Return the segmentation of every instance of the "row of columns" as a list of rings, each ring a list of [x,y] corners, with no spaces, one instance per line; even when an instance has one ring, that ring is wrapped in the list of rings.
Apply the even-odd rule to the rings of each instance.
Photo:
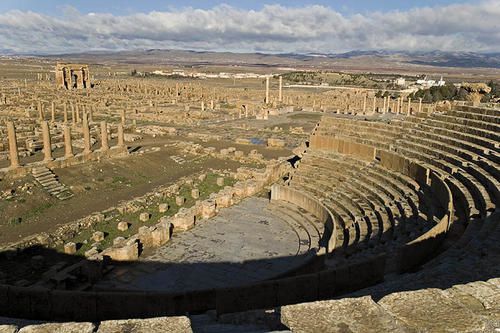
[[[388,97],[383,97],[383,105],[380,113],[386,114],[390,109],[397,111],[395,113],[399,114],[404,112],[404,101],[402,97],[397,98],[393,103],[393,108],[390,107],[390,97],[386,96]],[[406,114],[409,115],[411,114],[411,105],[412,101],[410,97],[408,97],[407,102]],[[373,103],[372,112],[375,114],[377,106],[377,97],[373,97]],[[422,98],[419,98],[418,111],[420,114],[422,107]],[[366,95],[363,104],[363,112],[365,112],[366,106]]]
[[[16,168],[20,167],[16,133],[15,127],[13,122],[9,121],[7,124],[7,130],[9,146],[10,168]],[[42,121],[41,125],[42,129],[43,150],[44,156],[43,162],[48,162],[53,160],[49,123],[46,121]],[[83,120],[83,128],[84,146],[83,155],[89,155],[92,151],[90,132],[87,115],[84,113]],[[74,156],[72,144],[71,129],[69,126],[64,126],[64,132],[65,158],[70,158]],[[108,127],[106,121],[101,121],[100,125],[101,139],[101,147],[100,151],[104,152],[110,149],[108,139]],[[123,124],[119,123],[117,133],[118,138],[117,147],[124,147],[124,129]]]
[[[265,100],[265,104],[269,104],[270,102],[270,77],[268,76],[266,76],[266,89]],[[283,100],[282,87],[282,76],[279,76],[279,82],[278,101],[280,104]]]
[[[71,109],[72,123],[75,124],[81,122],[80,112],[78,104],[74,104],[70,103]],[[43,103],[40,101],[38,101],[37,109],[38,113],[38,117],[40,121],[45,120]],[[68,113],[67,104],[63,102],[63,115],[64,123],[68,123]],[[55,102],[51,102],[51,123],[55,122],[55,118],[56,112]],[[91,108],[88,113],[91,122],[93,122],[93,113]],[[82,110],[85,112],[85,109]]]

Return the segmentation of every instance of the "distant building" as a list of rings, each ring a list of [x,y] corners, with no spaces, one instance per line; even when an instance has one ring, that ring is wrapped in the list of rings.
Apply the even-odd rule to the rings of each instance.
[[[428,80],[426,76],[424,79],[420,79],[416,81],[416,83],[424,88],[429,88],[435,86],[444,86],[446,82],[443,80],[442,75],[439,81],[432,80]]]
[[[394,80],[395,85],[401,86],[405,86],[406,85],[406,81],[405,78],[400,77],[400,78],[395,79],[395,82]]]

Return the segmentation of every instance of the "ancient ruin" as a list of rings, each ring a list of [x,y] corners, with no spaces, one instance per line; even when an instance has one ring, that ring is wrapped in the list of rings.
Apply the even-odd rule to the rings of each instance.
[[[481,102],[492,91],[478,84],[462,84],[468,98],[434,102],[404,89],[378,90],[360,86],[332,87],[294,84],[289,69],[264,67],[255,77],[202,77],[197,67],[188,77],[177,75],[131,74],[136,64],[87,65],[58,63],[54,76],[52,63],[41,60],[14,60],[1,89],[0,126],[0,332],[190,332],[195,331],[376,332],[494,332],[499,330],[500,278],[500,189],[500,111],[498,104]],[[36,63],[39,73],[24,70],[23,61]]]
[[[90,82],[89,69],[88,65],[84,64],[57,63],[55,70],[55,78],[56,84],[58,88],[71,89],[83,89],[90,88],[91,84]]]

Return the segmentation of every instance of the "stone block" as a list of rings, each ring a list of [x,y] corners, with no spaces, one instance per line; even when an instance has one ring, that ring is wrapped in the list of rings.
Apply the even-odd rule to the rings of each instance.
[[[205,181],[205,180],[207,176],[206,174],[201,174],[198,178],[199,181],[201,182]]]
[[[82,323],[72,322],[68,322],[66,323],[50,323],[35,325],[31,325],[23,327],[18,333],[79,333],[93,333],[95,328],[94,324],[90,323],[80,322]]]
[[[170,231],[172,227],[170,223],[168,225],[160,224],[155,227],[151,233],[152,241],[152,245],[157,247],[166,244],[170,239]]]
[[[146,212],[144,212],[139,215],[139,220],[142,222],[147,222],[150,218],[150,214]]]
[[[218,177],[216,181],[216,184],[219,186],[224,186],[224,177]]]
[[[197,199],[200,197],[200,193],[199,189],[196,188],[191,190],[191,194],[192,198]]]
[[[67,254],[71,255],[76,253],[77,249],[76,247],[76,243],[72,242],[69,242],[64,245],[64,253]]]
[[[130,225],[126,222],[123,221],[118,223],[117,228],[120,231],[124,231],[128,230],[129,226]]]
[[[201,214],[204,219],[207,219],[212,217],[216,215],[216,202],[213,200],[209,200],[211,199],[207,200],[206,200],[201,203]]]
[[[173,216],[171,223],[172,223],[174,227],[174,231],[185,231],[190,229],[194,227],[195,221],[195,216],[192,212],[192,211],[187,209],[181,208],[178,213]]]
[[[97,231],[93,233],[92,238],[95,242],[99,242],[103,241],[105,237],[104,233],[100,231]]]
[[[169,207],[170,206],[166,203],[161,203],[163,204],[159,204],[159,211],[160,213],[164,213],[168,211]]]
[[[176,196],[176,204],[177,206],[181,206],[184,205],[185,201],[185,198],[182,196]]]
[[[216,202],[217,208],[225,208],[231,206],[233,202],[232,201],[232,197],[233,199],[232,193],[224,191],[218,194],[217,195],[215,200]]]

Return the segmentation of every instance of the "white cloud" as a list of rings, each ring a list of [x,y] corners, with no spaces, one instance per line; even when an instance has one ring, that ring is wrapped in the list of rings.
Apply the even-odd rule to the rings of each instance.
[[[414,50],[476,51],[500,51],[500,0],[480,2],[476,4],[459,4],[429,8],[418,8],[405,11],[378,12],[345,16],[330,8],[322,6],[312,6],[293,8],[276,5],[268,5],[259,10],[245,10],[223,5],[206,10],[191,8],[161,12],[140,13],[124,16],[98,13],[82,14],[71,8],[67,9],[61,18],[31,12],[11,11],[0,14],[0,48],[13,50],[17,52],[37,52],[50,53],[92,50],[111,50],[145,48],[180,48],[241,51],[296,52],[339,52],[358,49]]]

